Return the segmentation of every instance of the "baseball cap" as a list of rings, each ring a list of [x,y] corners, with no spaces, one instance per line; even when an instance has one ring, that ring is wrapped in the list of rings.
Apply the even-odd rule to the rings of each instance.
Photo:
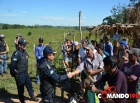
[[[18,44],[25,45],[29,43],[27,42],[26,42],[24,38],[20,38],[18,41]]]
[[[40,37],[39,40],[39,42],[43,42],[44,40],[44,39]]]
[[[105,39],[109,40],[110,38],[110,36],[109,35],[105,35],[104,38]]]
[[[87,42],[87,39],[82,39],[81,42]]]
[[[16,37],[21,37],[21,34],[17,34]]]
[[[43,53],[44,55],[49,54],[54,54],[58,52],[56,51],[55,51],[51,48],[53,47],[47,46],[46,46],[43,51]]]
[[[127,45],[126,41],[122,41],[124,40],[120,41],[120,45],[123,46],[127,46]]]
[[[76,41],[72,44],[74,44],[74,46],[78,46],[79,43]]]
[[[140,55],[140,52],[138,48],[133,48],[129,50],[126,51],[130,54],[133,54],[137,56]]]
[[[89,49],[93,49],[94,51],[94,46],[92,44],[88,44],[87,47],[84,48]]]

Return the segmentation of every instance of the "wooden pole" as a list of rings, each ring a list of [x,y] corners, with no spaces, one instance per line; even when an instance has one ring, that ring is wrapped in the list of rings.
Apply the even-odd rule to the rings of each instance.
[[[73,45],[73,50],[72,54],[73,52],[72,59],[72,69],[74,68],[74,54],[75,48],[74,44]],[[75,34],[73,34],[73,43],[74,43],[75,39]],[[70,70],[72,71],[74,70],[72,70]]]
[[[82,36],[81,23],[81,11],[79,11],[79,26],[80,38],[82,41]]]
[[[35,49],[36,45],[35,44],[33,45],[34,49],[33,51],[35,54]]]
[[[65,40],[65,31],[64,33],[64,42]]]

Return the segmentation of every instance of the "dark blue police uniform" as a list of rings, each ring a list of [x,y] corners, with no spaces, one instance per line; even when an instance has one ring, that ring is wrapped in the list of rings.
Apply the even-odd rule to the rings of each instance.
[[[25,85],[28,91],[30,96],[31,96],[31,100],[32,99],[34,98],[35,100],[34,95],[34,91],[32,85],[32,83],[30,77],[28,73],[28,55],[26,51],[19,50],[21,49],[19,47],[13,54],[11,58],[10,70],[10,74],[15,78],[16,84],[17,86],[19,99],[21,103],[24,103],[24,85]]]
[[[55,82],[59,82],[68,78],[68,77],[69,76],[65,75],[58,76],[57,73],[56,73],[51,65],[51,63],[47,58],[46,60],[45,55],[50,54],[48,53],[52,53],[53,55],[53,50],[50,46],[46,46],[43,51],[44,57],[41,59],[40,64],[38,67],[38,71],[40,78],[41,83],[40,86],[40,90],[43,101],[43,103],[54,103],[54,90]]]

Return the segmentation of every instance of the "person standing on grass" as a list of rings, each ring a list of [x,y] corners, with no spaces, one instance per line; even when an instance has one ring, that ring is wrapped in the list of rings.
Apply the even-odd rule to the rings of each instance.
[[[34,95],[34,91],[32,85],[32,83],[30,77],[28,73],[28,57],[29,57],[26,51],[26,46],[27,42],[23,39],[25,38],[22,38],[18,40],[18,49],[15,51],[14,52],[11,58],[10,68],[10,72],[11,76],[15,78],[16,84],[17,86],[19,99],[21,103],[25,103],[24,94],[24,87],[25,85],[31,98],[31,100],[36,101],[34,102],[38,102],[37,96],[36,98]]]
[[[35,47],[35,51],[36,61],[36,66],[38,66],[39,61],[43,56],[43,51],[46,46],[45,46],[43,42],[44,42],[44,39],[43,38],[39,38],[39,45]],[[37,71],[36,72],[36,83],[39,84],[40,83],[40,79]]]
[[[15,46],[17,50],[18,48],[18,41],[22,36],[19,34],[16,35]]]
[[[5,37],[2,33],[0,36],[0,75],[3,76],[4,74],[2,73],[8,74],[7,69],[7,62],[9,49],[8,45],[4,39]]]
[[[52,47],[48,46],[46,46],[43,51],[43,53],[44,57],[40,60],[40,62],[38,66],[38,71],[40,78],[40,83],[41,81],[40,88],[41,96],[43,100],[43,103],[54,103],[54,94],[55,82],[59,82],[68,79],[66,78],[71,78],[71,73],[69,73],[64,75],[58,76],[58,74],[56,73],[51,65],[51,61],[54,60],[54,56],[56,52],[56,51],[53,50]]]

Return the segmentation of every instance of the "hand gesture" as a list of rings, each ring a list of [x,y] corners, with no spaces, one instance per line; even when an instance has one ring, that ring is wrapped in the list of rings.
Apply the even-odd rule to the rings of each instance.
[[[90,75],[92,75],[93,70],[91,68],[87,70],[87,73]]]
[[[71,68],[66,68],[65,70],[66,72],[70,72],[71,70]]]
[[[97,88],[95,86],[91,86],[90,90],[93,92],[96,92]]]
[[[124,56],[122,56],[122,57],[124,61],[128,61],[128,58]]]

